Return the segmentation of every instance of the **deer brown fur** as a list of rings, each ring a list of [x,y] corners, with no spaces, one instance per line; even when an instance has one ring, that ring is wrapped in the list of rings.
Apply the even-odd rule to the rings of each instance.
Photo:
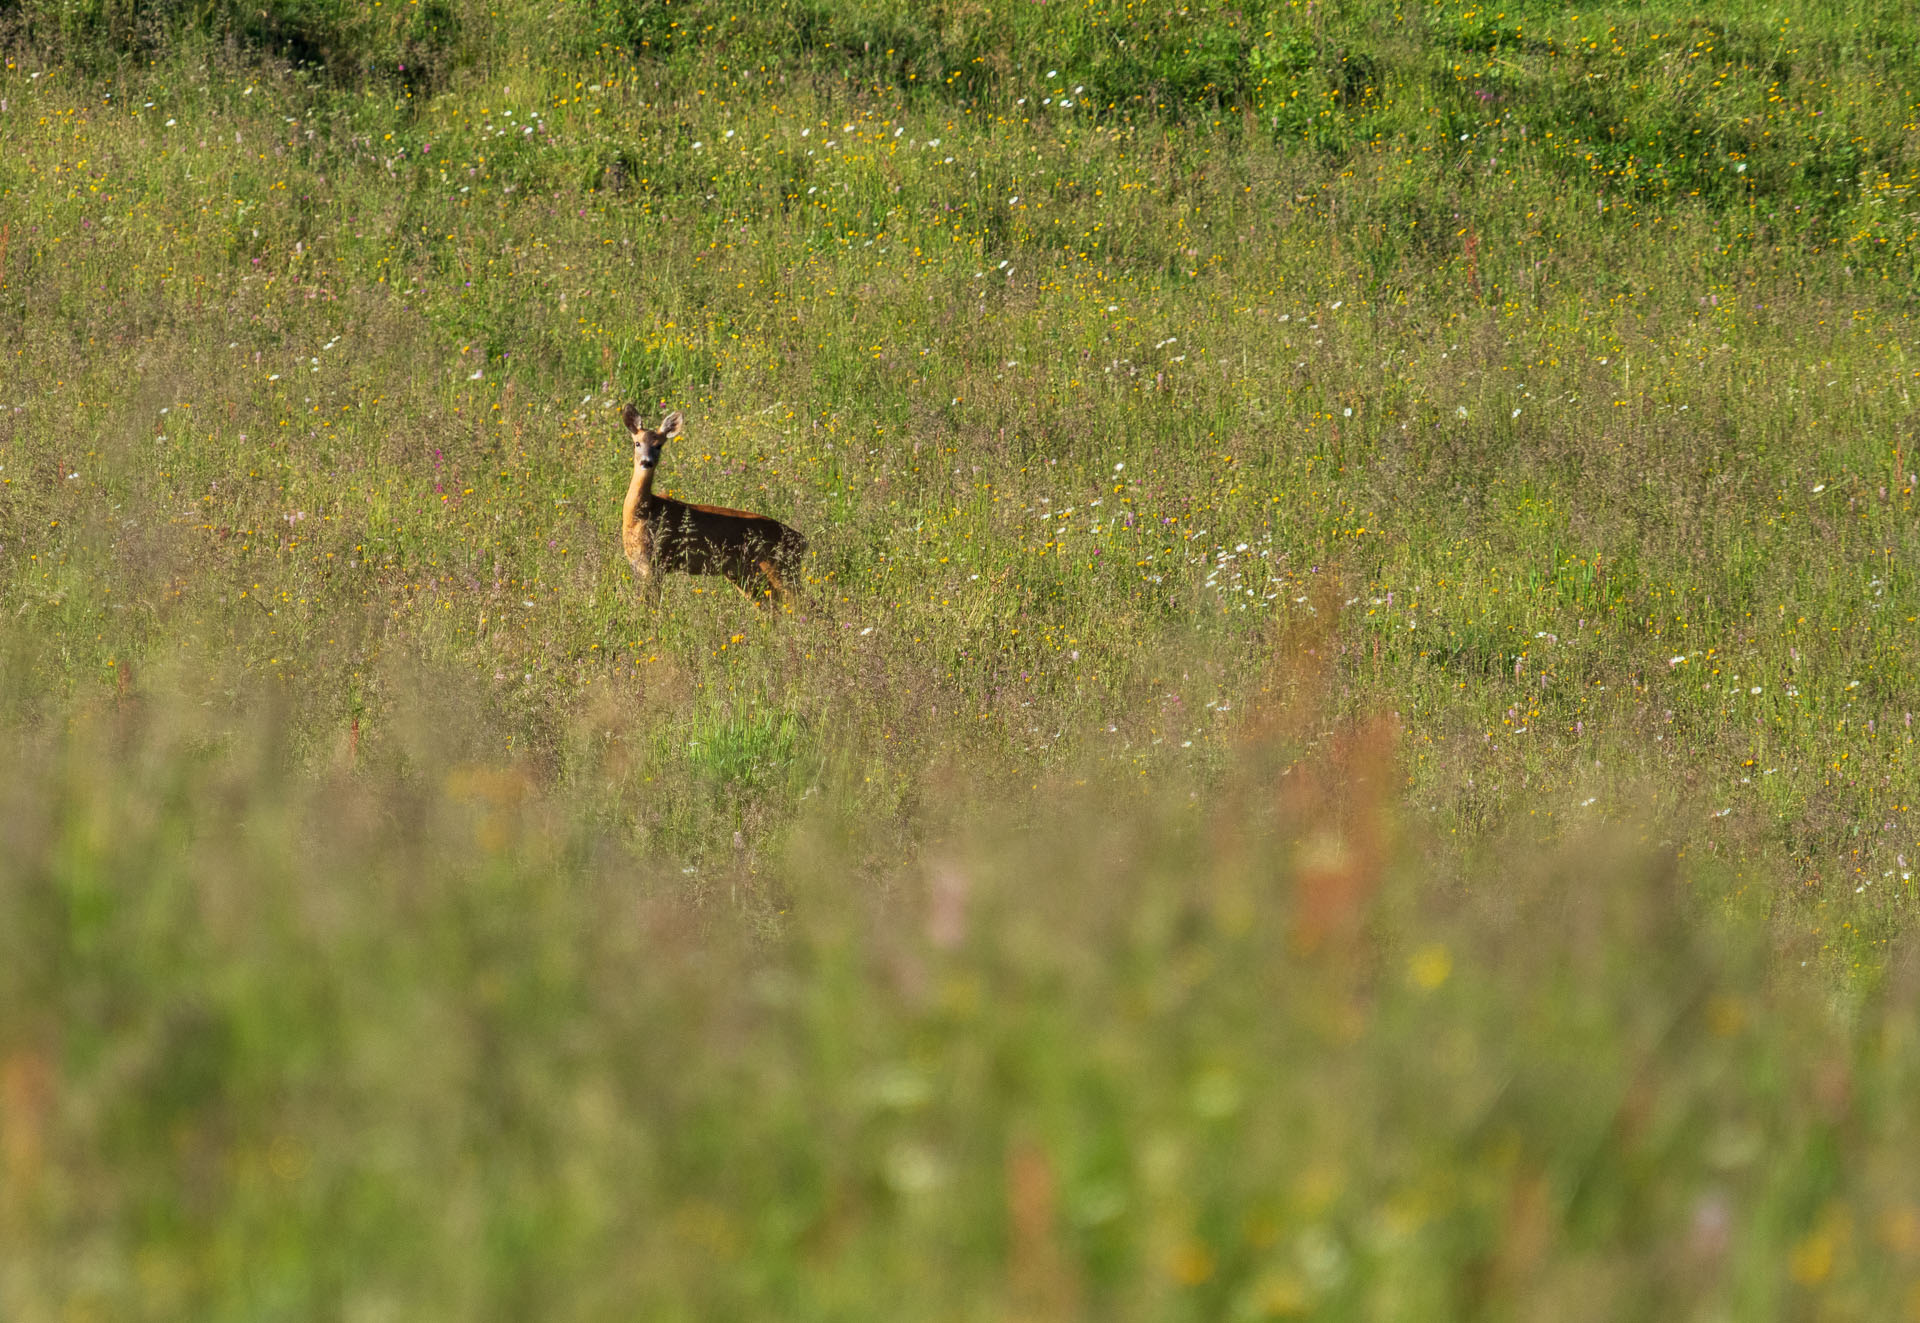
[[[759,605],[770,599],[784,606],[792,600],[785,576],[796,575],[807,548],[805,535],[769,516],[714,506],[693,504],[653,493],[654,478],[665,443],[681,434],[684,419],[678,410],[668,415],[656,430],[642,426],[636,406],[627,404],[622,421],[635,442],[633,475],[622,508],[622,548],[648,599],[656,601],[665,572],[723,576]]]

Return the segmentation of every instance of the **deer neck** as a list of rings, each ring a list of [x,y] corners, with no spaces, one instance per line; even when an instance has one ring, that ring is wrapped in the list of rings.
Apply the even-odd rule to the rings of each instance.
[[[647,508],[652,499],[653,469],[642,467],[637,449],[633,473],[622,507],[622,550],[636,574],[644,580],[651,580],[654,558],[653,539],[646,516]]]
[[[639,453],[636,449],[632,478],[623,505],[623,524],[631,524],[643,514],[646,505],[651,500],[655,469],[641,465]]]

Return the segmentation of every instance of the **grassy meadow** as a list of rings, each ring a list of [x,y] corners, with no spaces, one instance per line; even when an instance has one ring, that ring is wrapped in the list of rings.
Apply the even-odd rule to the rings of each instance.
[[[0,997],[0,1315],[9,1319],[1920,1319],[1920,947],[1916,947],[1920,308],[1920,32],[1900,2],[1285,2],[602,0],[271,0],[267,7],[0,0]],[[720,580],[675,579],[649,610],[618,550],[626,401],[687,416],[658,481],[668,495],[777,515],[813,546],[795,609],[758,609]]]

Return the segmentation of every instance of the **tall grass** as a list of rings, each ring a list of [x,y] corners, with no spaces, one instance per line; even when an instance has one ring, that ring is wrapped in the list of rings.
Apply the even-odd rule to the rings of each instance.
[[[1771,1317],[1827,1306],[1871,1314],[1909,1288],[1914,1251],[1911,970],[1847,997],[1777,948],[1730,868],[1687,868],[1616,826],[1543,850],[1490,840],[1465,877],[1429,866],[1427,830],[1397,809],[1392,723],[1340,723],[1319,755],[1296,756],[1323,717],[1317,701],[1267,703],[1241,726],[1221,775],[1138,787],[1046,784],[1041,802],[948,780],[937,839],[908,851],[831,777],[784,836],[684,870],[635,854],[618,827],[520,767],[448,762],[446,715],[424,694],[395,737],[434,780],[353,765],[290,771],[271,697],[215,714],[168,690],[78,711],[63,730],[11,736],[7,755],[39,774],[8,783],[0,1031],[8,1316],[695,1317],[1486,1317],[1519,1313]],[[1312,651],[1280,654],[1273,669],[1318,699]]]
[[[1568,1313],[1884,1315],[1914,1275],[1901,1107],[1915,777],[1913,45],[1898,7],[1561,7],[715,6],[94,8],[20,2],[0,13],[0,735],[8,749],[0,1099],[8,1314],[591,1312],[1202,1316]],[[660,478],[673,495],[776,514],[810,536],[805,603],[777,616],[694,579],[644,609],[615,546],[626,399],[689,417]]]

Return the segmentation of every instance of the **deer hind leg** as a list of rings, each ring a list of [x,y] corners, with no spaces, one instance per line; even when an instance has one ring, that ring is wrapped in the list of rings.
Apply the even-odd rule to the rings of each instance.
[[[750,602],[757,606],[765,605],[748,586],[750,579],[746,576],[737,576],[732,573],[725,576],[728,582]]]
[[[771,558],[762,558],[757,563],[757,567],[768,585],[773,603],[782,608],[791,609],[793,599],[790,591],[781,579],[776,563]]]
[[[737,562],[723,563],[718,573],[745,598],[756,606],[764,608],[766,604],[760,595],[756,593],[757,575],[750,565]]]
[[[746,566],[730,567],[725,576],[730,583],[758,608],[771,610],[775,604],[784,604],[787,599],[786,591],[772,562],[762,558]]]

